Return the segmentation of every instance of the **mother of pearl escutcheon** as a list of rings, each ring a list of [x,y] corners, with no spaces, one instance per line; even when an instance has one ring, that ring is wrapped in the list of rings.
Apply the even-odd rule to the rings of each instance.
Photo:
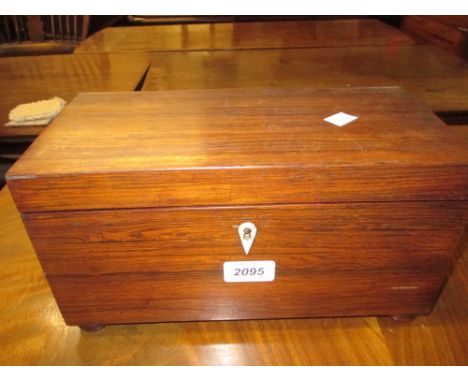
[[[251,222],[245,222],[241,224],[240,224],[238,228],[238,232],[242,246],[246,255],[248,255],[255,239],[257,233],[257,229],[255,225]]]

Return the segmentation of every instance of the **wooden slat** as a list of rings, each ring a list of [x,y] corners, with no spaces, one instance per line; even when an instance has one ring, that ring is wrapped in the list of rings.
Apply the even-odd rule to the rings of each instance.
[[[50,21],[52,33],[52,36],[53,40],[56,40],[55,23],[55,17],[53,16],[48,16],[50,17]]]
[[[21,35],[20,31],[18,18],[21,16],[12,16],[16,35],[16,40],[17,42],[21,41]]]
[[[5,33],[7,41],[7,42],[11,42],[12,41],[11,36],[9,24],[9,20],[8,16],[4,15],[3,18]]]
[[[73,37],[74,41],[78,41],[78,16],[74,15],[76,16],[73,16]]]
[[[28,31],[29,35],[31,41],[44,41],[43,23],[41,19],[41,16],[27,16],[28,27]]]
[[[414,44],[413,40],[400,31],[377,20],[367,19],[354,19],[350,20],[281,21],[236,23],[201,24],[118,27],[103,29],[86,40],[77,48],[76,53],[139,51],[153,52],[158,51],[212,50],[227,49],[254,49],[277,48],[308,47],[385,46],[396,46]]]
[[[71,40],[71,30],[70,17],[72,16],[67,15],[66,17],[65,15],[66,23],[66,28],[67,34],[66,36],[67,40]]]
[[[59,15],[57,17],[58,19],[58,23],[60,38],[61,39],[63,40],[64,39],[63,26],[63,22],[62,20],[63,16]]]
[[[30,40],[29,32],[27,27],[25,25],[24,16],[18,16],[19,25],[20,29],[21,40],[23,41],[27,41]]]
[[[82,16],[83,20],[82,21],[81,40],[86,40],[88,33],[89,30],[90,16]]]

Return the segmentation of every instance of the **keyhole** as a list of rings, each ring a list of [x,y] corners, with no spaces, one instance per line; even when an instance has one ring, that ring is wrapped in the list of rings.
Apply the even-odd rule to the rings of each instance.
[[[251,240],[251,236],[252,230],[249,228],[244,228],[243,233],[243,240]]]

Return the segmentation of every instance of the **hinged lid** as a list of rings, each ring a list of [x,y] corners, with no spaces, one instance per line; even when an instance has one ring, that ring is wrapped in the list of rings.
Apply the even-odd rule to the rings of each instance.
[[[429,109],[399,88],[349,88],[345,89],[241,89],[79,94],[8,172],[7,180],[20,211],[68,210],[178,206],[197,206],[327,202],[468,199],[468,148]],[[356,120],[340,128],[323,119],[340,112],[356,116]]]

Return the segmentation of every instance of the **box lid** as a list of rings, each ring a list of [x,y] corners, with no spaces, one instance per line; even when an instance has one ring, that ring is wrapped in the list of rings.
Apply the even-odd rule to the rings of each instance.
[[[302,89],[237,89],[110,93],[82,93],[74,99],[8,172],[7,181],[19,209],[24,212],[41,211],[178,206],[248,205],[255,204],[417,200],[465,200],[468,195],[468,149],[465,142],[459,139],[426,107],[400,88]],[[358,116],[356,120],[340,128],[323,119],[340,112]]]

